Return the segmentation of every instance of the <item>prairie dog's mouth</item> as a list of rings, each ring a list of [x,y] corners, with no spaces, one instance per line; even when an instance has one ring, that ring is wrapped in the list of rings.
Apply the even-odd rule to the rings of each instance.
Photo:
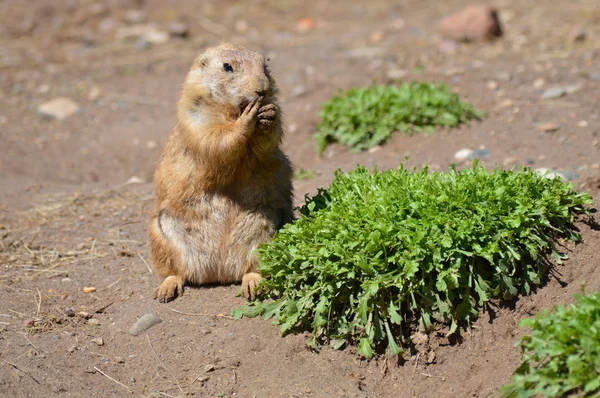
[[[248,97],[246,98],[245,98],[241,101],[239,106],[240,108],[240,112],[244,112],[245,108],[257,97]]]

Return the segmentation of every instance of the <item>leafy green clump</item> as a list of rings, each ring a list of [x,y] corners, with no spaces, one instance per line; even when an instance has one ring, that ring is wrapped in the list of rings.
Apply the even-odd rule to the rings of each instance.
[[[544,254],[551,253],[559,263],[562,257],[553,242],[559,234],[576,241],[580,237],[572,225],[574,213],[585,212],[584,205],[592,202],[590,195],[577,193],[558,179],[550,180],[528,170],[512,171],[497,170],[490,173],[475,163],[472,168],[444,173],[400,169],[370,174],[362,165],[350,173],[339,172],[328,190],[321,190],[300,209],[303,217],[282,229],[271,242],[259,248],[261,270],[265,276],[262,301],[255,301],[233,311],[234,317],[262,315],[265,320],[274,316],[283,333],[309,329],[314,333],[308,344],[316,349],[325,342],[338,349],[347,343],[359,343],[358,353],[370,358],[374,348],[387,346],[393,354],[401,352],[402,327],[419,322],[422,329],[430,330],[434,321],[451,324],[450,333],[456,331],[458,321],[469,321],[477,318],[478,310],[491,296],[509,298],[521,293],[528,294],[533,286],[539,285],[546,270]]]
[[[358,150],[363,150],[385,142],[394,131],[402,131],[407,134],[424,130],[431,131],[438,126],[454,127],[469,120],[481,118],[482,114],[470,105],[462,101],[444,85],[413,82],[395,86],[378,86],[366,88],[354,88],[324,104],[320,114],[321,119],[316,135],[318,150],[321,153],[329,143],[337,141]]]
[[[503,387],[500,392],[501,397],[517,397],[521,398],[541,396],[548,397],[561,397],[569,395],[583,397],[600,397],[600,292],[588,296],[576,296],[577,305],[556,308],[551,314],[547,311],[535,318],[521,321],[521,326],[526,326],[532,329],[531,335],[523,337],[520,342],[522,353],[522,363],[516,371],[511,383]]]

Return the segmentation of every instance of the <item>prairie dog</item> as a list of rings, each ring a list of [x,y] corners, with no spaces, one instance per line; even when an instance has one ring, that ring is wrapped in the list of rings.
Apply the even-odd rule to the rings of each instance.
[[[249,299],[254,298],[255,289],[261,278],[255,249],[262,243],[270,240],[274,233],[293,218],[292,201],[292,165],[280,148],[283,135],[281,113],[276,99],[277,89],[261,54],[230,44],[223,44],[208,49],[198,56],[187,76],[177,106],[177,123],[166,142],[155,173],[156,204],[149,226],[149,245],[151,258],[155,268],[164,279],[153,295],[162,302],[167,302],[182,294],[184,284],[231,283],[242,281],[242,294]]]

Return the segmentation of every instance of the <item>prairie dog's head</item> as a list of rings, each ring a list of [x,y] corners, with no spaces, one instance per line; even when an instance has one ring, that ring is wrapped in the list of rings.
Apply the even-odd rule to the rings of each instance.
[[[208,49],[198,56],[187,76],[179,106],[193,113],[196,107],[198,112],[206,112],[206,104],[216,104],[232,117],[236,117],[245,107],[249,102],[258,97],[264,97],[263,104],[271,102],[276,91],[262,54],[229,44],[224,44]]]

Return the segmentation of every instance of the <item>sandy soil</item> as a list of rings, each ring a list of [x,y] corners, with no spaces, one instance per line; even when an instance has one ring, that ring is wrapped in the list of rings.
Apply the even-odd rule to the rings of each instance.
[[[496,1],[507,35],[494,43],[458,45],[443,43],[437,33],[438,20],[468,3],[456,0],[445,2],[408,0],[402,2],[316,1],[302,7],[286,1],[111,1],[39,0],[32,2],[0,1],[0,370],[0,393],[6,397],[109,396],[376,397],[493,397],[519,363],[519,350],[513,345],[525,331],[518,327],[519,320],[558,304],[571,303],[584,280],[588,291],[600,290],[600,233],[582,224],[583,244],[569,247],[570,258],[538,292],[508,305],[490,305],[470,330],[463,330],[457,342],[432,334],[427,353],[435,352],[435,361],[427,365],[425,353],[411,352],[403,361],[381,358],[368,362],[355,357],[352,350],[309,352],[303,335],[280,337],[279,330],[268,321],[228,318],[231,308],[241,304],[236,285],[186,289],[185,296],[165,305],[151,299],[159,280],[147,263],[146,224],[153,201],[151,176],[163,142],[174,123],[174,106],[184,76],[194,56],[208,45],[227,40],[265,52],[280,86],[288,131],[284,145],[296,167],[315,172],[315,177],[295,181],[296,202],[330,182],[336,169],[350,170],[358,164],[392,169],[406,159],[408,166],[428,165],[435,170],[447,170],[459,148],[489,149],[486,165],[546,167],[564,173],[578,189],[593,193],[596,208],[600,202],[600,8],[596,0]],[[385,146],[359,154],[333,144],[320,159],[312,139],[321,103],[344,88],[412,79],[444,82],[489,115],[483,121],[430,135],[394,136]],[[146,20],[166,32],[171,21],[182,20],[190,29],[189,38],[172,38],[162,45],[116,39],[130,9],[142,9]],[[81,107],[78,113],[62,121],[43,119],[36,111],[40,104],[59,95],[74,99]],[[135,338],[126,332],[139,317],[154,311],[163,321]],[[574,85],[578,89],[562,98],[542,100],[544,89]],[[542,132],[538,125],[551,122],[561,127],[555,132]],[[311,17],[315,25],[299,31],[299,19]],[[83,287],[96,287],[96,292],[82,293]]]

